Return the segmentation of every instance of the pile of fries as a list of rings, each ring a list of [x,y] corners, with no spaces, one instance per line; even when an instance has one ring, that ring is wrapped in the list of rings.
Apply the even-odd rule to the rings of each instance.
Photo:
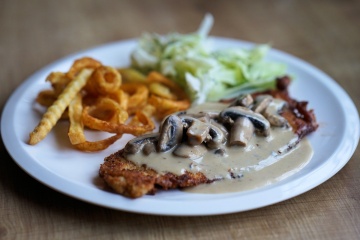
[[[164,117],[169,114],[186,109],[190,106],[190,102],[184,91],[174,82],[157,72],[151,72],[146,76],[134,69],[129,68],[123,69],[118,69],[109,66],[105,66],[100,62],[92,58],[86,57],[74,61],[68,72],[51,72],[45,80],[51,83],[52,89],[41,91],[38,95],[36,101],[48,109],[34,130],[30,133],[29,144],[34,145],[43,140],[60,119],[65,119],[70,122],[68,136],[71,143],[76,149],[89,152],[100,151],[111,145],[125,134],[130,134],[137,136],[154,130],[155,126],[153,117],[160,121]],[[84,132],[84,128],[113,133],[110,137],[96,141],[87,141]]]

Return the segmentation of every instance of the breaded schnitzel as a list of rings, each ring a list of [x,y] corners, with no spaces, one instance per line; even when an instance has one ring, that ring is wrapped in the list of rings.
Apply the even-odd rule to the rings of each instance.
[[[203,156],[203,151],[214,151],[215,154],[226,155],[223,145],[235,145],[246,146],[252,135],[268,136],[270,125],[281,128],[287,125],[298,137],[297,143],[289,144],[289,149],[293,148],[303,137],[316,130],[318,126],[313,110],[307,110],[307,102],[300,102],[289,97],[288,88],[290,81],[288,77],[278,78],[276,89],[252,94],[228,101],[229,107],[225,110],[218,113],[192,115],[181,113],[168,117],[162,124],[158,133],[149,134],[133,139],[121,150],[105,158],[104,163],[100,165],[99,175],[114,191],[126,197],[137,198],[147,194],[153,194],[160,189],[164,190],[190,187],[213,182],[222,179],[210,178],[202,171],[191,171],[185,170],[181,173],[165,172],[159,172],[144,164],[139,164],[129,160],[129,154],[137,154],[141,152],[144,158],[153,152],[165,152],[174,150],[174,154],[181,157],[191,158],[195,155]],[[192,148],[199,147],[196,151],[186,152],[179,152],[182,141],[187,141]],[[276,105],[276,113],[270,111],[270,102],[274,99],[280,99],[282,103],[281,108]],[[243,131],[240,138],[233,137],[233,131]],[[229,171],[231,177],[236,177],[234,172]],[[244,124],[250,127],[247,129],[243,129]],[[242,125],[234,127],[240,121]],[[243,139],[244,134],[248,136]]]

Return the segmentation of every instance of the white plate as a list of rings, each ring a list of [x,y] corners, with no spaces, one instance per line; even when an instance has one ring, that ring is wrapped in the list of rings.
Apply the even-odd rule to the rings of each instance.
[[[260,189],[236,193],[220,194],[199,194],[187,193],[177,190],[158,193],[154,196],[145,196],[139,199],[133,200],[125,198],[117,194],[104,190],[104,184],[98,176],[99,166],[105,157],[123,147],[131,135],[123,138],[106,150],[99,153],[83,153],[72,149],[67,137],[67,123],[59,123],[46,139],[35,146],[30,146],[26,143],[30,132],[37,124],[41,116],[40,112],[36,107],[34,100],[39,91],[51,87],[45,82],[45,78],[51,71],[67,71],[74,60],[83,56],[90,56],[99,60],[104,64],[119,67],[129,65],[129,56],[136,43],[135,39],[104,45],[69,56],[47,66],[34,74],[23,83],[13,94],[8,101],[3,112],[1,124],[1,129],[3,141],[8,151],[18,165],[37,180],[54,189],[75,198],[98,205],[115,209],[141,213],[164,215],[191,216],[223,214],[248,210],[266,206],[294,197],[315,187],[327,180],[340,170],[348,161],[354,152],[359,140],[359,118],[357,110],[349,97],[341,87],[327,75],[305,62],[292,56],[277,50],[270,50],[268,59],[287,64],[289,73],[297,78],[290,87],[291,95],[300,100],[306,100],[310,102],[309,107],[314,109],[320,126],[317,132],[308,137],[314,149],[314,155],[308,165],[296,174],[282,181]],[[251,43],[222,38],[213,37],[208,40],[209,47],[213,48],[240,47],[250,47]]]

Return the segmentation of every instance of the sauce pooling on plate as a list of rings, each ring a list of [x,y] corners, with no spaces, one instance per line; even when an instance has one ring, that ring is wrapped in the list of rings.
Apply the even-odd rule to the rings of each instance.
[[[189,172],[200,172],[213,182],[209,184],[202,184],[196,187],[186,188],[187,192],[215,193],[234,192],[253,189],[267,185],[283,179],[300,170],[311,159],[312,149],[306,138],[300,141],[299,137],[279,114],[282,108],[286,105],[285,101],[273,98],[268,95],[261,95],[252,100],[248,95],[242,97],[236,105],[216,103],[208,103],[197,106],[187,111],[171,115],[162,122],[159,133],[149,134],[128,143],[125,148],[127,159],[138,165],[145,165],[159,173],[169,172],[179,175]]]

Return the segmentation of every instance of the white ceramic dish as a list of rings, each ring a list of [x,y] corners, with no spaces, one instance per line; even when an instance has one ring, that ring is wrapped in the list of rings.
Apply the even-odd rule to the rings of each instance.
[[[277,50],[271,50],[268,55],[269,59],[287,64],[289,73],[297,78],[290,87],[291,95],[298,100],[305,100],[310,102],[309,107],[314,109],[320,126],[317,132],[308,137],[314,150],[314,155],[310,162],[299,172],[284,180],[266,187],[254,190],[236,193],[220,194],[196,194],[177,191],[160,192],[153,196],[145,196],[139,199],[131,200],[114,193],[104,190],[104,184],[98,176],[98,169],[104,158],[122,147],[132,136],[127,136],[117,142],[106,150],[99,153],[84,153],[72,149],[67,137],[67,123],[59,123],[46,139],[35,146],[27,145],[28,135],[37,124],[41,116],[34,102],[35,97],[40,90],[50,88],[49,84],[45,82],[45,78],[51,71],[67,71],[75,59],[84,56],[90,56],[99,60],[104,64],[119,67],[129,65],[129,56],[136,43],[135,39],[108,44],[68,56],[45,67],[31,76],[12,94],[5,107],[2,115],[1,130],[3,141],[8,151],[14,160],[20,167],[37,180],[54,189],[75,198],[98,205],[114,209],[140,213],[162,215],[190,216],[211,215],[238,212],[267,206],[293,197],[303,193],[321,184],[338,172],[348,161],[356,149],[359,139],[359,116],[356,108],[346,92],[331,78],[316,68],[297,58]],[[235,40],[215,37],[211,37],[208,42],[210,48],[245,47],[253,46],[251,43]]]

